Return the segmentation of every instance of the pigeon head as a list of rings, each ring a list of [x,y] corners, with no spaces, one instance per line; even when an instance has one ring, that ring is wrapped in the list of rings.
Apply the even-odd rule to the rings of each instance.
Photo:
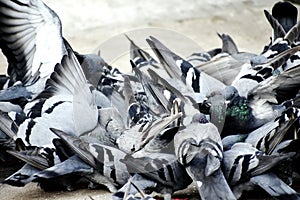
[[[229,86],[225,87],[225,99],[226,101],[230,101],[239,96],[238,90],[233,86]]]
[[[193,116],[192,121],[193,122],[204,124],[209,122],[206,117],[203,113],[197,113]]]

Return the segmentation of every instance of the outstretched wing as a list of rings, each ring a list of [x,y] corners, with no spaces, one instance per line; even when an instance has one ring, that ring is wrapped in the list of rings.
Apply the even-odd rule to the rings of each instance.
[[[9,64],[7,73],[11,78],[11,82],[21,81],[25,84],[29,85],[41,77],[47,77],[54,71],[55,64],[60,62],[62,57],[66,52],[62,36],[61,23],[56,13],[39,0],[0,0],[0,47],[5,55]]]

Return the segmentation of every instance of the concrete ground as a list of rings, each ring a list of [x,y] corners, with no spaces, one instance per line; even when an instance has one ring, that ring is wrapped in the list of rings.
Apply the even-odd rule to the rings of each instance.
[[[150,1],[142,0],[138,1],[134,0],[83,0],[79,1],[57,0],[45,0],[48,6],[52,8],[60,17],[63,25],[63,35],[70,43],[75,50],[82,53],[88,53],[97,52],[100,48],[102,57],[110,63],[124,71],[129,71],[129,59],[128,55],[129,45],[122,33],[128,33],[141,47],[146,47],[145,38],[150,35],[154,35],[163,42],[171,49],[185,57],[195,51],[208,50],[216,47],[220,47],[221,42],[216,33],[225,33],[230,34],[237,44],[240,50],[250,52],[259,53],[268,42],[271,35],[271,29],[263,13],[263,9],[271,10],[271,8],[276,1],[272,0],[216,0],[212,1],[208,0],[187,0],[183,1],[179,0],[167,1],[152,0]],[[0,185],[0,189],[1,199],[40,199],[87,200],[91,197],[102,200],[111,199],[111,194],[104,190],[80,190],[72,192],[57,192],[47,193],[43,191],[35,184],[28,184],[26,187],[18,188],[5,185]],[[3,74],[6,69],[5,59],[0,57],[0,70]]]

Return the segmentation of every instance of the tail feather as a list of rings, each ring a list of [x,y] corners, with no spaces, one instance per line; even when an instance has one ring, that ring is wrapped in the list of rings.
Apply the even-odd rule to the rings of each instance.
[[[283,200],[287,199],[292,200],[299,200],[300,198],[299,194],[293,189],[290,187],[274,174],[270,173],[267,174],[263,174],[258,176],[255,176],[253,177],[249,180],[253,183],[259,186],[263,189],[269,194],[273,197],[277,199]]]
[[[209,176],[205,176],[205,179],[201,181],[197,180],[196,181],[196,185],[197,183],[198,190],[202,199],[214,199],[231,200],[236,199],[236,198],[230,188],[221,170],[220,169],[213,174]]]

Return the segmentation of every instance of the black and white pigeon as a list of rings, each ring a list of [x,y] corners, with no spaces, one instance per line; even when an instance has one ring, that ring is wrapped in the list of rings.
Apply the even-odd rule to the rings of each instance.
[[[181,130],[176,134],[174,139],[175,153],[179,162],[186,168],[187,172],[196,184],[200,195],[201,199],[236,199],[229,186],[225,178],[221,169],[221,166],[223,158],[223,149],[220,134],[215,126],[207,120],[203,114],[199,113],[194,115],[193,122]]]
[[[238,198],[240,198],[243,192],[253,190],[254,186],[256,185],[262,188],[274,198],[279,199],[298,199],[300,198],[296,191],[291,188],[274,174],[269,171],[281,162],[295,155],[295,153],[291,153],[279,155],[264,155],[264,153],[251,146],[251,144],[245,143],[235,143],[231,149],[224,152],[224,158],[222,164],[222,168],[225,176],[228,182],[232,186],[234,194]]]
[[[294,5],[288,2],[278,2],[276,3],[275,3],[272,9],[272,14],[270,13],[266,10],[264,10],[264,13],[273,30],[273,37],[271,41],[271,43],[275,41],[275,40],[279,38],[283,38],[297,23],[298,10],[297,9]],[[297,42],[298,38],[296,38]]]
[[[288,2],[277,2],[273,7],[271,15],[267,10],[264,10],[265,15],[273,30],[273,38],[271,37],[270,43],[264,47],[263,52],[259,55],[251,59],[251,65],[254,66],[266,63],[269,59],[290,48],[298,45],[299,41],[299,21],[297,24],[297,18],[298,12],[295,6]],[[291,56],[290,62],[295,62],[295,61],[299,63],[299,56],[297,52],[296,54]]]

